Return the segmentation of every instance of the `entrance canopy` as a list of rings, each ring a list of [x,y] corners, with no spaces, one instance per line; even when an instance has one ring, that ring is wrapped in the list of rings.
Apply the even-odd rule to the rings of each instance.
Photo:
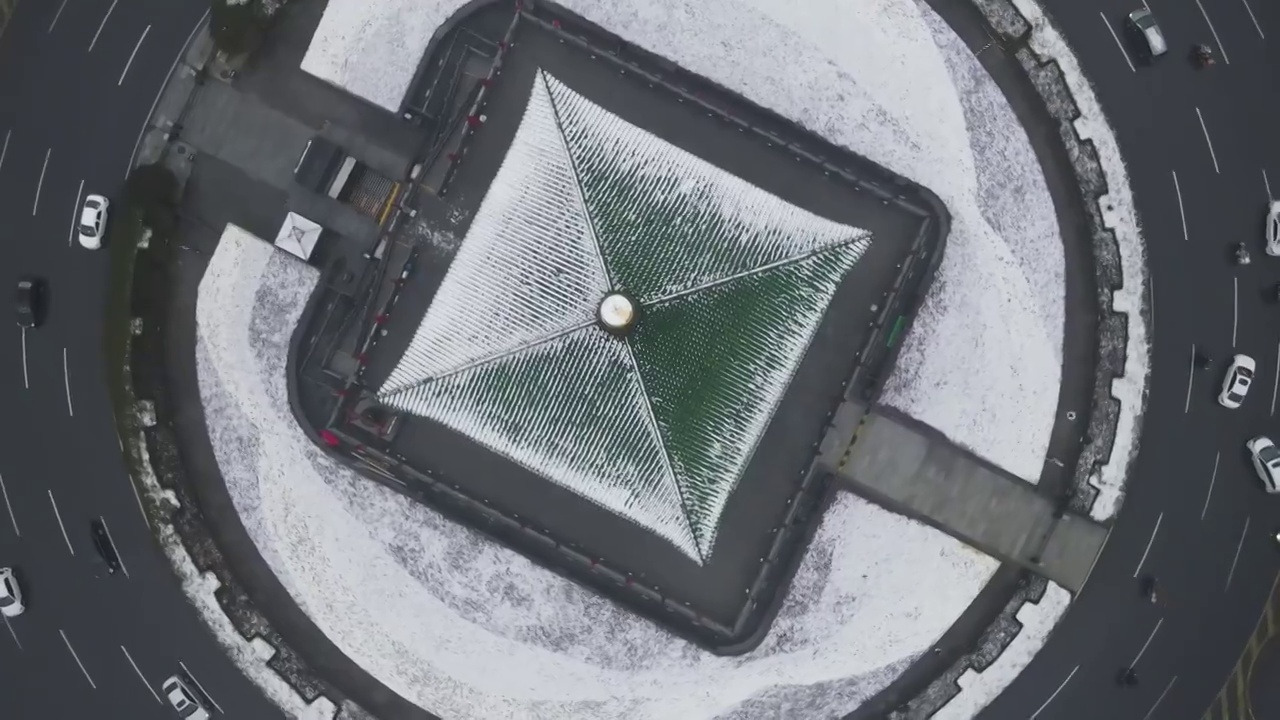
[[[321,226],[307,218],[289,211],[274,244],[278,247],[304,260],[308,260],[316,245],[322,231]]]

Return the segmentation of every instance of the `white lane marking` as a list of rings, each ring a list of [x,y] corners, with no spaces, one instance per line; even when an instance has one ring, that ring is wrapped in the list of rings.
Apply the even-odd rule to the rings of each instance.
[[[29,382],[28,367],[25,336],[26,338],[26,327],[21,327],[21,340],[22,362],[24,385],[24,389],[29,389]]]
[[[1184,414],[1189,411],[1189,404],[1193,386],[1194,376],[1197,368],[1196,347],[1194,343],[1191,348],[1191,360],[1189,370],[1189,375],[1185,402],[1184,405]]]
[[[74,548],[70,542],[57,505],[51,490],[51,489],[47,491],[56,518],[70,553],[70,554],[74,556]]]
[[[118,86],[122,85],[128,71],[142,43],[149,32],[151,25],[148,25],[142,33],[129,57],[118,81]]]
[[[200,682],[195,677],[182,661],[179,661],[179,664],[188,678],[197,686],[206,699],[210,701],[218,711],[221,714],[225,714],[223,710],[209,694]]]
[[[1161,523],[1163,516],[1163,512],[1161,512],[1158,517],[1151,536],[1138,565],[1135,569],[1133,576],[1135,578],[1138,576],[1151,548]]]
[[[1200,109],[1197,106],[1195,109],[1212,159],[1215,170],[1215,173],[1220,173],[1219,167],[1211,140],[1207,131],[1207,128]]]
[[[1265,35],[1254,13],[1247,0],[1242,0],[1243,3],[1248,13],[1250,18],[1261,38],[1265,40]]]
[[[1035,720],[1056,697],[1077,672],[1079,668],[1078,664],[1068,675],[1059,686],[1039,708],[1030,716],[1029,720]]]
[[[24,650],[8,618],[9,617],[1,616],[0,617],[3,617],[5,625],[8,629],[13,639],[19,650]]]
[[[1152,717],[1156,709],[1167,695],[1176,681],[1178,676],[1175,675],[1169,682],[1165,689],[1157,699],[1143,719],[1144,720],[1150,720]]]
[[[1100,12],[1100,16],[1117,46],[1120,50],[1131,72],[1136,72],[1136,69],[1118,36],[1107,19],[1105,14]]]
[[[1233,350],[1236,349],[1237,343],[1238,315],[1238,277],[1233,277],[1233,319],[1232,346]]]
[[[64,383],[66,390],[66,396],[69,414],[70,416],[74,415],[72,404],[71,393],[69,383],[69,378],[67,356],[67,350],[64,346],[63,351]]]
[[[7,149],[11,134],[11,129],[6,131],[5,138],[4,137],[3,147],[0,147],[0,168],[2,168],[5,157],[7,154]]]
[[[47,151],[39,178],[34,198],[32,215],[36,216],[38,212],[38,206],[43,183],[51,153],[51,147]]]
[[[1274,199],[1274,196],[1272,194],[1266,170],[1263,167],[1262,173],[1264,184],[1267,193],[1268,201]]]
[[[20,531],[17,524],[13,509],[8,497],[6,488],[3,481],[2,475],[0,475],[0,492],[3,496],[14,530],[16,536],[20,537]]]
[[[68,639],[64,631],[60,629],[59,632],[70,653],[93,689],[96,689],[96,685],[88,673]]]
[[[1215,455],[1215,459],[1213,469],[1211,476],[1211,482],[1206,497],[1204,505],[1202,509],[1201,520],[1204,520],[1216,480],[1216,474],[1218,470],[1220,458],[1220,451]]]
[[[120,648],[140,679],[159,704],[163,704],[158,694],[146,679],[125,647],[126,646],[120,645]]]
[[[126,178],[133,168],[133,163],[144,135],[151,122],[160,99],[163,94],[168,82],[167,78],[172,77],[175,69],[185,53],[196,33],[209,15],[210,10],[206,9],[204,13],[193,27],[182,47],[177,54],[156,95],[139,132],[129,158],[129,166],[126,173]]]
[[[1273,393],[1270,408],[1270,415],[1274,417],[1277,398],[1277,390],[1280,390],[1280,347],[1278,345],[1277,362],[1273,386]]]
[[[84,180],[82,179],[79,184],[75,205],[73,209],[73,215],[68,238],[68,246],[72,248],[78,222],[78,217],[81,205],[81,201],[83,196]]]
[[[100,24],[91,41],[88,52],[92,52],[102,30],[115,7],[118,1],[119,0],[114,0],[104,16]]]
[[[1185,216],[1183,200],[1180,191],[1180,187],[1176,171],[1172,171],[1172,173],[1179,209],[1180,216],[1184,238],[1184,241],[1189,239],[1189,236]]]
[[[1247,516],[1238,545],[1228,576],[1226,583],[1224,587],[1224,592],[1229,589],[1243,544],[1250,523],[1251,517]]]
[[[1195,0],[1196,4],[1205,20],[1213,36],[1219,51],[1222,55],[1225,64],[1229,64],[1229,59],[1226,51],[1207,13],[1199,0]]]
[[[1162,625],[1163,618],[1160,618],[1138,654],[1130,664],[1129,667],[1132,668],[1136,666],[1151,642]]]
[[[118,548],[114,541],[104,517],[99,516],[99,520],[102,524],[111,546]],[[117,558],[126,577],[129,577],[129,574],[121,556],[117,550]]]
[[[67,0],[62,0],[48,29],[47,33],[52,33],[67,3]]]

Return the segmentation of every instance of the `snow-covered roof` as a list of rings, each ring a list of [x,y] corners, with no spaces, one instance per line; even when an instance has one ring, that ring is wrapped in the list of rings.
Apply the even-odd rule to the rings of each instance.
[[[301,64],[301,69],[381,107],[398,113],[433,33],[463,4],[463,0],[329,0],[319,24]]]
[[[869,233],[804,211],[622,120],[573,91],[545,72],[538,72],[524,117],[501,168],[407,351],[378,394],[387,404],[443,423],[521,465],[657,533],[700,562],[710,555],[721,514],[841,281],[870,243]],[[596,324],[600,301],[617,290],[638,302],[641,317],[630,334],[620,339]]]
[[[322,229],[320,225],[309,219],[293,212],[288,212],[276,238],[275,245],[279,248],[305,260],[309,259],[319,239]]]

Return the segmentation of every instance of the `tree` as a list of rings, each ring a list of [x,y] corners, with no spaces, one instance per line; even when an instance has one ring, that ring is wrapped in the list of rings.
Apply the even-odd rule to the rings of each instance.
[[[179,201],[179,180],[169,168],[158,162],[136,167],[127,178],[125,192],[126,205],[138,213],[144,225],[151,229],[154,234],[167,239],[176,227],[176,207]]]
[[[272,16],[259,0],[211,0],[210,30],[215,46],[229,57],[248,53],[257,47],[272,21]]]

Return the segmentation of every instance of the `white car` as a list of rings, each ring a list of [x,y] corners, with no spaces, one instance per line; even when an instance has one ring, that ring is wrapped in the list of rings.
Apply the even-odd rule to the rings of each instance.
[[[1265,230],[1266,236],[1266,247],[1265,252],[1271,256],[1280,256],[1280,201],[1274,200],[1269,203]]]
[[[179,716],[185,720],[210,720],[210,714],[183,678],[175,674],[162,683],[162,689],[166,697]]]
[[[1255,361],[1247,355],[1237,354],[1233,359],[1224,379],[1222,390],[1218,399],[1221,405],[1230,409],[1239,408],[1252,384],[1256,368]]]
[[[102,195],[90,194],[85,199],[80,214],[77,226],[79,241],[82,247],[93,250],[100,248],[107,223],[110,202]]]
[[[1260,436],[1247,441],[1246,446],[1250,452],[1253,464],[1263,484],[1264,489],[1269,493],[1280,493],[1280,450],[1267,436]]]
[[[22,614],[25,610],[21,590],[12,568],[6,567],[0,569],[0,615],[7,617],[15,617]]]

